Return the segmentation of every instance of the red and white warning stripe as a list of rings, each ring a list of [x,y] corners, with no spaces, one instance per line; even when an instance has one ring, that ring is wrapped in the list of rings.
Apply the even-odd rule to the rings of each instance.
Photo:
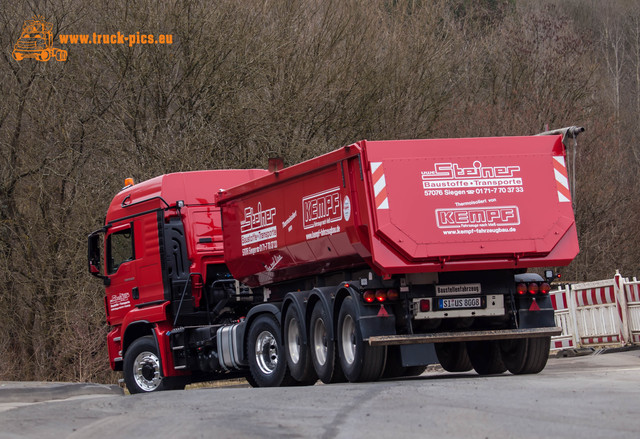
[[[576,297],[578,306],[590,306],[608,304],[615,304],[616,302],[614,287],[612,286],[607,286],[605,287],[594,288],[576,291]]]
[[[633,303],[640,302],[640,285],[636,284],[627,284],[625,286],[626,298],[628,303]]]
[[[389,209],[388,197],[386,187],[386,182],[382,162],[371,162],[371,169],[374,187],[376,209]]]
[[[552,343],[551,349],[560,349],[573,348],[575,347],[572,338],[567,338],[569,339],[555,340]]]
[[[553,156],[554,171],[557,184],[557,188],[558,198],[560,202],[571,202],[571,196],[569,188],[568,175],[564,156]]]
[[[555,311],[568,309],[568,302],[567,298],[566,291],[561,291],[557,292],[551,292],[551,295],[550,295],[553,307]]]
[[[587,345],[595,345],[611,343],[620,343],[620,335],[609,335],[611,336],[591,337],[586,337],[582,338],[582,344]]]

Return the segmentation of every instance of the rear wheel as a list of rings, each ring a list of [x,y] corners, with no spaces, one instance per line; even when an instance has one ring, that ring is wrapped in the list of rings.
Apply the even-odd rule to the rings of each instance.
[[[351,382],[374,381],[381,377],[385,365],[386,349],[384,346],[371,346],[364,342],[357,321],[356,308],[353,298],[349,296],[343,302],[340,311],[338,321],[338,349],[340,356],[340,362],[346,378]]]
[[[163,378],[161,374],[161,359],[155,342],[152,336],[146,336],[136,339],[127,350],[125,354],[123,367],[124,377],[127,388],[131,394],[151,392],[155,391],[183,389],[186,383],[181,379],[177,377],[173,378]]]
[[[507,370],[507,369],[502,360],[499,341],[479,341],[477,342],[466,342],[467,350],[470,361],[477,373],[481,375],[500,374]]]
[[[435,349],[438,360],[443,368],[444,369],[449,372],[463,372],[470,371],[473,367],[471,362],[467,353],[467,348],[464,342],[448,342],[444,343],[435,343]]]
[[[304,320],[300,318],[299,312],[295,306],[290,306],[287,311],[284,326],[284,345],[287,362],[291,376],[301,384],[306,385],[314,384],[318,378],[312,363],[308,345],[303,338],[302,324],[304,326]]]
[[[321,302],[317,302],[312,312],[310,323],[310,349],[312,365],[317,375],[322,382],[326,384],[344,381],[344,377],[338,361],[336,361],[336,348],[335,343],[331,338],[329,330],[331,322],[325,308]]]
[[[503,340],[500,345],[503,362],[511,373],[516,374],[536,374],[543,370],[546,365],[548,359],[550,347],[550,337],[511,340]]]
[[[249,384],[255,384],[260,387],[275,387],[283,385],[289,385],[294,382],[289,373],[286,361],[284,357],[284,350],[281,341],[280,327],[275,318],[270,315],[261,315],[256,318],[250,326],[248,335],[247,348],[249,367],[253,380]]]

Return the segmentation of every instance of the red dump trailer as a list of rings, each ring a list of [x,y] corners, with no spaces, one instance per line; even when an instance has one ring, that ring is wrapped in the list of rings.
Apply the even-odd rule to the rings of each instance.
[[[432,362],[453,373],[475,369],[479,374],[540,372],[546,364],[551,336],[561,333],[555,325],[548,280],[526,269],[566,265],[578,254],[578,243],[567,175],[565,143],[583,130],[573,127],[538,136],[425,140],[361,141],[286,169],[278,168],[234,187],[218,184],[197,201],[221,215],[222,236],[211,236],[217,242],[216,257],[192,259],[192,250],[209,237],[204,227],[196,237],[189,229],[199,223],[190,219],[190,207],[177,192],[155,213],[160,223],[183,227],[183,233],[172,233],[172,239],[186,248],[184,266],[191,266],[179,279],[166,272],[155,281],[169,292],[147,304],[133,304],[137,316],[115,324],[120,344],[116,346],[129,390],[144,391],[179,387],[190,381],[229,376],[246,376],[251,384],[259,386],[362,381],[419,374]],[[130,216],[116,211],[126,206],[127,193],[116,197],[105,227],[90,236],[90,270],[108,280],[98,269],[98,236],[104,233],[105,247],[109,247],[110,225],[132,221]],[[127,328],[143,319],[146,323],[134,329]],[[149,245],[163,246],[153,237]]]

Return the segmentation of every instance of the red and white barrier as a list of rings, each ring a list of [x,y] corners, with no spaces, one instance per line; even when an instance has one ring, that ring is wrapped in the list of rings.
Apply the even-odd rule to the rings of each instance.
[[[583,347],[615,345],[640,344],[640,282],[635,280],[631,282],[616,273],[614,279],[578,284],[551,292],[551,297],[556,313],[556,324],[563,328],[563,333],[559,336],[552,338],[552,350]]]
[[[627,318],[631,343],[636,344],[640,344],[640,283],[634,277],[633,281],[625,283],[624,288],[625,296],[627,303]]]

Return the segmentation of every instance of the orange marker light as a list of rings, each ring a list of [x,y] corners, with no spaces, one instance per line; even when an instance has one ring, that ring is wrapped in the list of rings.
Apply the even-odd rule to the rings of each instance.
[[[124,187],[133,186],[135,183],[133,178],[126,178],[124,182]]]

